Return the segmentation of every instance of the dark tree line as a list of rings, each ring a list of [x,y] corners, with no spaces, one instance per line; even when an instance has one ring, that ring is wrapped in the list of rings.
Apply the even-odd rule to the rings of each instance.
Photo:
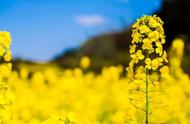
[[[190,41],[190,0],[163,0],[162,6],[160,11],[158,12],[158,16],[160,16],[164,22],[164,26],[165,32],[167,37],[166,38],[168,42],[167,42],[168,44],[166,45],[170,45],[171,41],[176,37],[181,37],[188,42],[190,42],[189,39]]]

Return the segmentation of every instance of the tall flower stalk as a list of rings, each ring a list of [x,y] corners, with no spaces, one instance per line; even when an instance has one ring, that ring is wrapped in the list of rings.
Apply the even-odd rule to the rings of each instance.
[[[5,124],[9,123],[9,122],[11,118],[11,113],[10,106],[12,103],[11,98],[11,94],[10,96],[9,91],[7,81],[9,74],[10,76],[11,68],[12,66],[10,60],[11,62],[11,53],[10,48],[11,40],[10,33],[8,32],[1,32],[0,30],[0,107],[0,124]]]
[[[149,88],[148,81],[148,69],[146,69],[146,124],[148,124],[149,120],[149,115],[148,117],[149,111],[149,90],[148,86]]]
[[[141,80],[146,83],[145,84],[145,123],[148,124],[149,122],[149,105],[150,101],[149,94],[150,83],[155,81],[151,81],[149,77],[152,73],[157,73],[162,76],[165,76],[169,71],[168,67],[164,64],[168,63],[166,51],[163,50],[163,46],[162,46],[165,42],[165,38],[163,26],[163,23],[161,19],[155,15],[153,16],[144,16],[137,20],[135,24],[132,27],[132,42],[130,46],[130,54],[131,60],[127,69],[129,74],[134,73],[134,78],[136,78],[135,69],[140,66],[144,68],[145,78]]]

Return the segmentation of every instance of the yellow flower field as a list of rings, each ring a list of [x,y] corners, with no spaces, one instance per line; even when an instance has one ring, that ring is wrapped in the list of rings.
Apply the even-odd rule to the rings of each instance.
[[[90,65],[91,62],[90,57],[84,56],[81,60],[80,67],[72,69],[62,69],[57,66],[49,64],[42,69],[32,68],[26,65],[20,66],[19,71],[11,71],[11,53],[10,48],[11,40],[9,32],[0,32],[0,118],[0,124],[142,124],[146,123],[153,124],[190,124],[190,77],[181,70],[181,63],[183,55],[184,43],[182,39],[176,38],[173,42],[171,48],[166,52],[163,48],[165,41],[164,31],[162,27],[163,23],[159,17],[155,16],[142,16],[133,26],[132,40],[130,48],[131,60],[128,67],[126,69],[120,65],[101,68],[103,69],[99,74],[86,70]],[[169,57],[166,56],[167,52]]]

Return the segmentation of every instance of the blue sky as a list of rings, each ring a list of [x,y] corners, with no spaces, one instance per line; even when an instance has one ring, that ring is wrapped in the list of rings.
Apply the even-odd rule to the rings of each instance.
[[[160,8],[161,0],[0,0],[0,30],[3,31],[5,30],[11,32],[12,38],[12,49],[14,58],[18,57],[31,60],[38,61],[46,61],[52,59],[56,55],[67,49],[79,46],[85,41],[91,37],[105,32],[109,32],[117,30],[121,30],[125,26],[129,25],[135,21],[136,19],[144,14],[150,14],[156,10]]]

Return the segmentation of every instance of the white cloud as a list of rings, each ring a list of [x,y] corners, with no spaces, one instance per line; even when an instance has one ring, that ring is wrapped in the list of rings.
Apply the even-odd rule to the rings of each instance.
[[[105,19],[103,16],[99,15],[78,15],[80,16],[76,16],[75,19],[78,23],[83,25],[86,26],[92,26],[104,24],[106,20]]]

